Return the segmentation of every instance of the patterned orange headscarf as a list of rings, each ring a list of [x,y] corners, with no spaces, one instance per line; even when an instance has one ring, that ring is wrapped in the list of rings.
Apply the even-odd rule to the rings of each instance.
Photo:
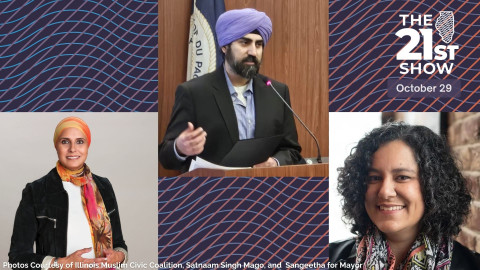
[[[77,117],[67,117],[60,121],[55,129],[53,141],[55,145],[59,136],[65,128],[75,128],[79,130],[86,136],[88,144],[88,146],[90,146],[91,140],[91,135],[90,130],[87,124],[81,119]]]
[[[103,199],[94,181],[89,168],[86,164],[78,171],[71,171],[67,169],[59,162],[57,162],[56,167],[58,173],[62,181],[69,182],[81,188],[82,202],[83,208],[91,229],[91,236],[94,247],[95,257],[104,257],[104,250],[113,246],[112,241],[112,230],[110,220],[104,204]],[[57,125],[54,136],[54,145],[65,128],[75,128],[79,130],[87,137],[88,145],[90,145],[91,139],[90,131],[87,125],[82,119],[75,117],[68,117],[64,119]]]

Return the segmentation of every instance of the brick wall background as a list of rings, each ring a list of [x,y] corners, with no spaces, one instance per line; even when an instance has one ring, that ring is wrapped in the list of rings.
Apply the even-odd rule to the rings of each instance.
[[[459,161],[459,167],[469,183],[472,193],[473,201],[471,207],[471,214],[466,224],[462,226],[462,230],[457,239],[460,243],[480,253],[480,113],[448,113],[448,140]]]

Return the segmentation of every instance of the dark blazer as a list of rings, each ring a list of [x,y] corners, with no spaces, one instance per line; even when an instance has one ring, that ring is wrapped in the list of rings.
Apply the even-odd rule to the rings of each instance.
[[[355,239],[349,239],[349,240],[334,242],[329,244],[329,259],[330,263],[336,263],[337,265],[336,269],[350,269],[352,268],[341,267],[341,262],[345,263],[354,264],[356,258]],[[480,254],[474,252],[468,249],[456,241],[454,241],[451,270],[476,270],[480,269]]]
[[[9,262],[13,264],[18,263],[26,265],[30,268],[32,262],[41,264],[46,255],[57,257],[65,257],[67,248],[68,197],[67,192],[63,189],[62,181],[55,167],[45,176],[31,183],[28,183],[22,193],[22,198],[16,213],[9,254]],[[116,198],[111,184],[108,179],[92,174],[93,178],[101,195],[110,219],[112,228],[113,248],[120,247],[126,250],[128,249],[123,238]],[[33,248],[34,242],[36,246],[36,250],[34,254]]]
[[[198,156],[214,163],[220,163],[225,156],[239,139],[238,126],[233,104],[227,84],[223,68],[220,68],[213,72],[181,84],[177,88],[175,96],[175,102],[169,124],[164,138],[159,147],[159,160],[166,169],[187,170],[192,157],[183,162],[177,159],[174,152],[174,141],[180,133],[187,128],[187,122],[192,122],[195,128],[202,127],[207,133],[206,143],[203,152]],[[253,80],[255,108],[255,138],[265,137],[283,134],[284,136],[273,157],[279,161],[281,165],[296,164],[303,160],[300,154],[301,148],[299,144],[293,115],[271,88],[266,85],[261,79],[262,75],[258,75]],[[271,81],[275,87],[286,101],[290,103],[288,86],[275,81]]]

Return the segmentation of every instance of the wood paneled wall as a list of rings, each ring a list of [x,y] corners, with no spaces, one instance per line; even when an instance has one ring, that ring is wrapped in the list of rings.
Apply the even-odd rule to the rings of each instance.
[[[322,156],[328,156],[328,16],[328,0],[225,0],[226,10],[250,7],[264,12],[271,18],[273,25],[273,34],[265,48],[261,72],[267,76],[288,84],[290,91],[292,107],[317,137],[320,143]],[[159,143],[166,131],[174,101],[175,87],[186,79],[187,45],[191,7],[191,0],[159,0]],[[298,121],[297,126],[299,141],[303,148],[302,155],[306,157],[316,156],[316,147],[314,142]],[[159,164],[159,176],[174,176],[176,173],[163,170]]]

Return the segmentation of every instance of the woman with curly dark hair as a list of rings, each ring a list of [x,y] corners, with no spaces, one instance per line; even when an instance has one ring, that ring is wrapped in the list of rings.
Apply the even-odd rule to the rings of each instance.
[[[346,160],[343,168],[339,168],[338,191],[343,197],[344,220],[352,226],[351,230],[358,238],[330,244],[330,263],[336,263],[338,269],[376,269],[480,269],[480,256],[464,247],[452,238],[460,232],[460,226],[468,216],[471,199],[465,179],[461,174],[446,142],[439,136],[426,127],[393,122],[374,129],[361,140]]]

